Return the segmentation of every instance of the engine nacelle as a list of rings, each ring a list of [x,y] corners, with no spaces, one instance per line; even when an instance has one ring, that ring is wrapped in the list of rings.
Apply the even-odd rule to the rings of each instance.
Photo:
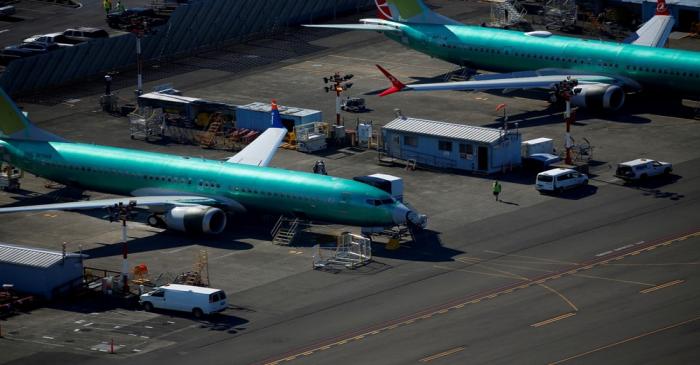
[[[574,93],[571,99],[572,105],[595,110],[605,110],[614,111],[619,109],[625,103],[625,92],[620,86],[614,85],[579,85],[573,88]]]
[[[185,206],[181,207],[176,207],[167,212],[163,217],[167,228],[189,233],[195,233],[218,234],[224,231],[227,223],[227,217],[225,212],[219,208],[204,206]]]

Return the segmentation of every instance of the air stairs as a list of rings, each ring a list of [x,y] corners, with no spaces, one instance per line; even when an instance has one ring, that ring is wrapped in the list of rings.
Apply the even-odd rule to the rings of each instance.
[[[503,28],[526,22],[525,16],[527,13],[526,9],[516,0],[491,0],[491,21],[490,26],[499,28]]]
[[[221,137],[223,134],[224,121],[221,113],[214,113],[209,119],[208,127],[206,133],[200,137],[200,146],[203,148],[212,148],[216,145],[217,137]]]
[[[293,244],[295,238],[300,230],[302,221],[298,218],[290,218],[283,216],[281,216],[271,231],[272,243],[283,246],[289,246]]]

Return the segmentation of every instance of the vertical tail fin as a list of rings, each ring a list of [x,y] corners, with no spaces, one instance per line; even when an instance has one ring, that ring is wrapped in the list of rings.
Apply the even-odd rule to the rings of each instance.
[[[417,23],[432,24],[457,25],[461,23],[436,13],[426,6],[423,0],[375,0],[375,2],[380,18],[405,23]]]
[[[666,15],[666,16],[670,15],[670,13],[667,5],[665,1],[666,0],[657,0],[656,15]]]
[[[285,128],[281,120],[281,116],[275,99],[274,98],[271,102],[271,126],[274,128]]]
[[[5,137],[17,139],[44,141],[63,141],[63,139],[50,133],[36,127],[31,122],[17,107],[7,94],[0,87],[0,138]]]

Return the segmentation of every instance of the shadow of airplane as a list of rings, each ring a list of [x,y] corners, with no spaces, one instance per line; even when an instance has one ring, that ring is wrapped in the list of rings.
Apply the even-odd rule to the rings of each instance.
[[[232,228],[228,228],[223,234],[214,236],[210,235],[196,235],[167,230],[145,237],[129,237],[128,248],[130,253],[136,253],[160,250],[165,250],[195,245],[199,245],[214,248],[236,251],[250,250],[254,246],[239,240],[248,238],[269,240],[269,236],[263,237],[261,230],[254,231],[246,228],[238,230]],[[118,256],[122,254],[122,245],[119,243],[98,243],[101,246],[81,251],[87,255],[91,258]]]
[[[414,232],[415,241],[406,244],[411,249],[388,250],[382,245],[374,244],[372,252],[374,256],[382,257],[400,260],[405,260],[427,262],[439,262],[454,261],[454,257],[458,256],[464,252],[443,246],[440,233],[429,229],[425,229]]]

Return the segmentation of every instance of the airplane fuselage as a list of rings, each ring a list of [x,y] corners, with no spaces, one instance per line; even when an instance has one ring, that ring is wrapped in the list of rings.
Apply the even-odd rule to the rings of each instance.
[[[642,88],[657,88],[681,94],[700,95],[700,52],[662,48],[654,48],[622,43],[584,39],[555,35],[543,36],[527,35],[522,32],[466,25],[402,24],[402,34],[386,33],[388,37],[422,53],[459,65],[488,71],[501,72],[531,71],[545,69],[570,70],[574,78],[576,74],[609,75],[634,81]]]
[[[58,142],[38,142],[19,140],[0,140],[1,157],[24,170],[53,181],[111,194],[139,196],[156,195],[194,195],[214,198],[219,201],[231,201],[230,207],[239,206],[245,210],[294,215],[304,218],[342,224],[362,226],[393,226],[399,205],[387,193],[371,186],[351,180],[274,168],[252,166],[205,159],[86,144]]]

